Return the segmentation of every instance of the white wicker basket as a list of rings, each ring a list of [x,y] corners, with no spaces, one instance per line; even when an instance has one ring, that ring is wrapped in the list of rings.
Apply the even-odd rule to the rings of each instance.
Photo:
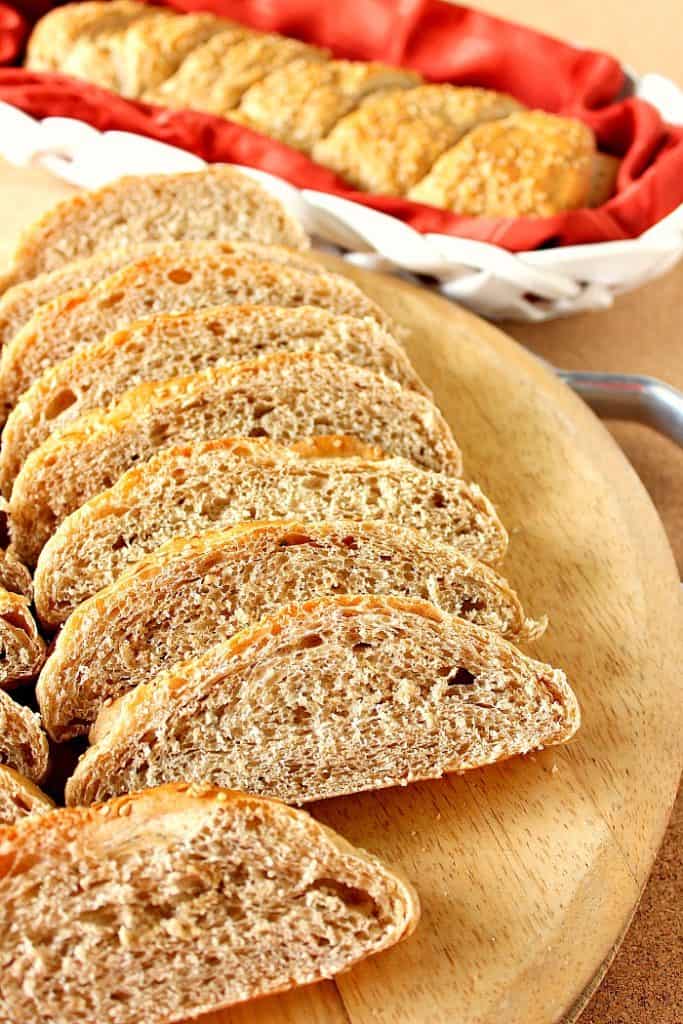
[[[440,292],[488,318],[538,321],[609,307],[618,294],[635,288],[669,270],[683,256],[683,205],[637,239],[526,252],[513,254],[490,244],[438,234],[422,235],[395,218],[335,196],[310,190],[301,190],[265,172],[242,168],[283,199],[321,246],[343,251],[347,259],[362,266],[407,275],[429,275]],[[8,104],[0,103],[0,155],[19,167],[38,162],[59,177],[81,187],[95,188],[127,173],[166,172],[201,168],[203,160],[187,152],[141,136],[120,132],[100,132],[81,121],[58,117],[37,121]],[[683,91],[664,77],[654,74],[630,77],[632,93],[651,102],[669,122],[683,123]]]

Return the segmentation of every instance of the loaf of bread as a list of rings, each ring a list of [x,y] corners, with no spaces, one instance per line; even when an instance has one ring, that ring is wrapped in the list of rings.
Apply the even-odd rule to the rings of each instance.
[[[0,764],[7,765],[33,781],[40,782],[46,776],[49,760],[49,754],[47,738],[42,728],[40,717],[28,708],[18,703],[4,690],[0,688]]]
[[[12,412],[4,428],[0,456],[0,486],[7,495],[27,455],[53,432],[92,409],[107,409],[130,388],[144,382],[157,381],[254,358],[270,352],[316,351],[333,354],[343,361],[381,372],[412,390],[427,393],[401,346],[374,319],[338,316],[320,308],[305,306],[293,309],[268,306],[235,306],[210,308],[147,318],[106,337],[103,341],[80,347],[72,356],[49,369],[25,392]]]
[[[102,340],[109,332],[129,326],[138,319],[154,314],[230,304],[263,304],[290,307],[313,305],[338,313],[360,317],[369,316],[392,331],[388,317],[351,281],[339,275],[300,265],[301,255],[296,253],[293,262],[282,249],[269,253],[268,259],[257,259],[249,252],[245,255],[238,246],[227,244],[190,247],[181,253],[175,248],[130,264],[103,280],[96,287],[67,293],[41,307],[3,350],[0,360],[0,416],[4,408],[3,421],[22,393],[48,368],[70,355],[80,346]]]
[[[132,690],[101,711],[90,735],[94,745],[84,754],[66,788],[67,804],[85,803],[165,782],[206,780],[299,804],[341,795],[399,785],[491,764],[512,756],[567,741],[579,726],[579,705],[563,673],[525,656],[496,634],[444,613],[427,602],[394,597],[338,596],[291,605]]]
[[[300,517],[308,520],[339,518],[360,521],[388,521],[427,533],[434,542],[452,545],[464,554],[494,565],[504,557],[508,537],[490,502],[474,484],[466,484],[462,479],[421,469],[401,458],[384,459],[353,439],[318,437],[306,445],[287,448],[264,439],[230,439],[173,448],[128,471],[110,490],[102,493],[68,516],[42,551],[34,579],[36,606],[41,619],[52,626],[60,624],[81,602],[115,580],[127,568],[171,539],[226,528],[248,520]],[[26,531],[32,522],[31,508],[26,509]]]
[[[37,69],[50,68],[94,82],[122,94],[172,108],[189,108],[224,116],[310,154],[319,163],[337,172],[356,188],[409,198],[470,216],[549,216],[562,210],[605,203],[615,189],[616,171],[611,157],[596,153],[593,132],[568,118],[553,117],[549,122],[541,111],[530,111],[530,120],[506,120],[524,109],[514,98],[486,89],[426,82],[414,71],[370,63],[334,59],[333,55],[293,39],[266,33],[206,15],[182,14],[114,0],[113,11],[77,11],[73,3],[48,14],[36,27],[28,48],[27,66]],[[479,130],[504,119],[499,129]]]
[[[447,546],[435,544],[416,531],[390,522],[360,523],[339,520],[327,523],[288,520],[241,525],[225,532],[210,532],[191,539],[172,541],[142,561],[76,609],[64,625],[38,683],[37,694],[43,721],[50,736],[58,741],[86,731],[104,702],[116,697],[181,660],[196,657],[216,642],[284,605],[319,596],[347,593],[385,594],[428,599],[440,608],[517,640],[535,637],[546,625],[526,618],[516,595],[498,574]]]
[[[412,887],[383,864],[308,816],[277,802],[203,786],[178,785],[160,788],[93,808],[63,809],[0,830],[0,964],[0,994],[5,1018],[13,1024],[76,1024],[172,1024],[245,1000],[327,978],[400,941],[415,928],[420,908]]]
[[[104,245],[109,250],[125,248],[144,242],[162,242],[186,240],[248,241],[270,245],[276,244],[302,250],[308,247],[308,238],[298,223],[287,213],[282,204],[248,176],[227,165],[215,164],[200,171],[171,174],[128,176],[102,188],[63,199],[35,221],[22,236],[14,254],[10,277],[13,284],[56,269],[68,262],[91,255]]]
[[[42,547],[63,519],[90,498],[113,485],[126,470],[173,444],[235,436],[264,437],[287,443],[326,433],[350,434],[429,469],[459,476],[462,468],[461,455],[445,420],[430,400],[377,373],[343,362],[331,355],[310,352],[282,353],[151,384],[143,384],[127,392],[109,412],[91,411],[49,438],[29,455],[14,483],[10,504],[12,542],[21,560],[34,566]]]
[[[43,663],[45,655],[45,646],[34,621],[28,598],[22,595],[0,588],[0,688],[9,689],[35,677]]]
[[[54,802],[28,779],[18,772],[6,765],[0,765],[0,826],[11,825],[28,816],[42,814],[54,808]],[[0,989],[3,987],[0,981]]]
[[[27,568],[17,558],[13,548],[0,549],[0,591],[4,590],[16,594],[22,595],[30,600],[33,596],[33,588],[31,575]]]

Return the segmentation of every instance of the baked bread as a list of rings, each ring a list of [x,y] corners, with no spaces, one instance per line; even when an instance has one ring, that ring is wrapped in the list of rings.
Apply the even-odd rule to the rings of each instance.
[[[247,32],[234,35],[231,30],[227,37],[223,34],[214,36],[187,56],[174,75],[144,94],[144,100],[174,108],[186,107],[220,115],[225,114],[236,108],[247,89],[270,72],[295,60],[313,62],[323,61],[329,56],[328,52],[308,45],[297,40],[274,34]]]
[[[7,765],[35,782],[41,782],[47,773],[49,758],[48,742],[42,728],[39,716],[26,707],[18,703],[4,690],[0,688],[0,764]]]
[[[352,434],[368,444],[381,445],[389,454],[402,456],[419,466],[458,476],[462,469],[461,455],[448,425],[432,402],[381,375],[321,353],[301,352],[274,355],[131,389],[107,412],[97,410],[87,413],[48,439],[29,455],[14,483],[9,507],[12,541],[21,560],[34,566],[41,549],[62,520],[93,496],[112,486],[127,469],[173,444],[235,436],[266,437],[287,443],[326,433]]]
[[[125,265],[149,254],[159,248],[155,243],[143,244],[124,250],[98,251],[95,255],[63,265],[60,269],[43,274],[11,287],[0,296],[0,348],[7,344],[30,319],[40,306],[65,293],[80,288],[89,288]]]
[[[314,597],[344,593],[371,593],[429,599],[440,608],[518,640],[536,636],[546,625],[526,618],[516,595],[498,574],[451,548],[436,544],[413,530],[390,522],[360,523],[338,520],[326,524],[288,520],[241,525],[225,532],[209,532],[188,540],[174,540],[138,563],[115,582],[78,607],[64,625],[40,679],[36,694],[48,734],[57,741],[85,732],[103,704],[179,662],[200,655],[213,644],[284,605]]]
[[[243,96],[238,110],[231,114],[231,118],[297,149],[310,152],[315,144],[329,133],[339,119],[354,109],[369,95],[388,89],[410,88],[420,84],[421,76],[414,72],[377,63],[368,63],[341,60],[324,62],[316,62],[297,60],[272,72],[251,87]]]
[[[0,593],[4,590],[16,594],[22,595],[31,601],[33,596],[33,587],[31,575],[27,568],[18,559],[12,547],[4,549],[0,548]]]
[[[182,662],[103,708],[90,735],[93,745],[81,759],[66,788],[67,804],[90,803],[102,797],[139,790],[159,782],[205,780],[279,798],[295,804],[434,778],[482,766],[568,740],[579,726],[579,705],[563,673],[525,656],[497,635],[444,613],[427,602],[394,597],[338,596],[286,607],[192,660]]]
[[[37,22],[28,41],[26,66],[32,70],[53,72],[63,70],[64,62],[80,41],[93,40],[102,32],[115,31],[129,24],[137,18],[147,17],[153,9],[135,0],[87,0],[87,2],[71,3],[51,9]]]
[[[275,352],[315,351],[333,354],[344,361],[380,372],[413,390],[427,393],[401,346],[374,319],[338,316],[317,307],[303,306],[294,309],[266,306],[223,306],[147,318],[98,342],[80,347],[72,356],[50,368],[23,395],[5,423],[0,460],[0,487],[7,494],[26,457],[48,436],[91,409],[107,409],[130,388],[144,382],[158,381]]]
[[[54,808],[54,802],[29,780],[19,773],[5,765],[0,765],[0,826],[11,825],[28,816],[42,814]]]
[[[34,316],[3,350],[0,360],[0,416],[4,406],[5,418],[20,396],[46,369],[68,356],[79,346],[100,340],[112,331],[128,326],[139,318],[159,313],[230,304],[263,304],[290,307],[313,305],[338,313],[360,317],[369,316],[393,331],[389,318],[353,283],[340,275],[284,264],[284,259],[257,260],[250,255],[240,255],[234,246],[224,244],[213,256],[206,250],[173,254],[167,251],[129,265],[104,280],[94,288],[68,293],[40,308]]]
[[[367,99],[354,111],[339,121],[327,136],[316,144],[313,150],[314,159],[335,171],[357,188],[392,195],[403,195],[427,174],[437,157],[478,124],[505,117],[522,106],[511,97],[485,89],[461,88],[444,84],[426,84],[413,89],[387,90]]]
[[[92,254],[105,243],[108,250],[126,248],[142,242],[187,240],[248,241],[306,249],[309,243],[303,229],[285,210],[282,204],[248,176],[227,165],[213,164],[200,171],[171,174],[126,176],[102,188],[63,199],[39,218],[24,232],[15,251],[11,273],[15,283],[56,269],[66,263]]]
[[[435,542],[453,545],[465,555],[495,564],[504,558],[508,537],[490,502],[477,487],[458,478],[420,469],[402,458],[385,459],[350,438],[317,438],[302,446],[284,447],[266,439],[227,439],[174,448],[127,472],[112,488],[89,501],[64,521],[41,554],[34,580],[36,607],[42,620],[53,625],[62,622],[78,604],[118,578],[122,571],[173,538],[227,528],[247,520],[301,517],[307,519],[344,518],[356,521],[390,521],[400,526],[410,526],[427,534]]]
[[[587,205],[594,208],[602,205],[608,201],[615,192],[620,165],[620,160],[616,157],[602,153],[596,153],[593,160]]]
[[[0,830],[0,963],[0,1001],[11,1023],[170,1024],[258,996],[331,977],[360,960],[400,941],[416,927],[420,907],[412,887],[372,856],[356,848],[306,814],[272,801],[203,786],[180,785],[156,789],[94,808],[65,809]]]
[[[36,626],[27,597],[0,588],[0,688],[9,689],[36,676],[43,663],[45,655],[45,646]]]
[[[587,205],[595,150],[594,134],[581,122],[538,111],[523,111],[497,121],[478,126],[438,159],[427,175],[409,190],[408,195],[412,200],[450,209],[461,215],[495,217],[550,216],[558,212]]]

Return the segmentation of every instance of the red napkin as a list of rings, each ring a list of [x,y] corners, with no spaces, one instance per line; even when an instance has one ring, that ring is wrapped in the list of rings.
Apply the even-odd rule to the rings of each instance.
[[[122,99],[105,90],[63,76],[30,72],[10,67],[0,68],[0,98],[39,118],[51,115],[74,116],[98,128],[137,132],[193,152],[207,160],[239,163],[274,173],[296,185],[333,193],[396,216],[419,231],[443,233],[491,242],[515,252],[549,246],[635,238],[683,202],[683,128],[666,124],[650,104],[635,98],[617,101],[625,80],[618,62],[605,54],[577,48],[531,30],[442,0],[346,0],[342,6],[329,0],[168,0],[168,5],[183,11],[208,10],[262,29],[282,32],[331,49],[336,56],[381,61],[417,69],[429,80],[478,85],[509,92],[527,105],[580,118],[594,130],[602,150],[623,157],[615,196],[598,209],[575,210],[549,218],[486,219],[465,217],[402,199],[353,191],[338,177],[292,149],[224,119],[188,111],[172,111]],[[18,0],[13,8],[0,2],[0,65],[19,61],[31,24],[53,4],[36,0]]]

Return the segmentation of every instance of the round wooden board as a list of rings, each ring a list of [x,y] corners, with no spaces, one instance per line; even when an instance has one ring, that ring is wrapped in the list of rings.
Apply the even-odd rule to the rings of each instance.
[[[565,669],[581,701],[584,724],[570,745],[462,776],[322,803],[311,809],[316,817],[403,870],[419,890],[423,909],[420,927],[408,941],[331,981],[202,1018],[202,1024],[552,1024],[575,1019],[591,984],[621,936],[637,902],[667,822],[681,768],[681,702],[678,682],[681,642],[679,583],[673,559],[655,510],[633,470],[601,424],[577,398],[504,334],[428,291],[324,257],[324,262],[353,278],[399,322],[409,327],[408,352],[453,428],[465,455],[467,476],[479,482],[495,502],[512,536],[505,570],[532,614],[549,613],[550,629],[529,652]]]

